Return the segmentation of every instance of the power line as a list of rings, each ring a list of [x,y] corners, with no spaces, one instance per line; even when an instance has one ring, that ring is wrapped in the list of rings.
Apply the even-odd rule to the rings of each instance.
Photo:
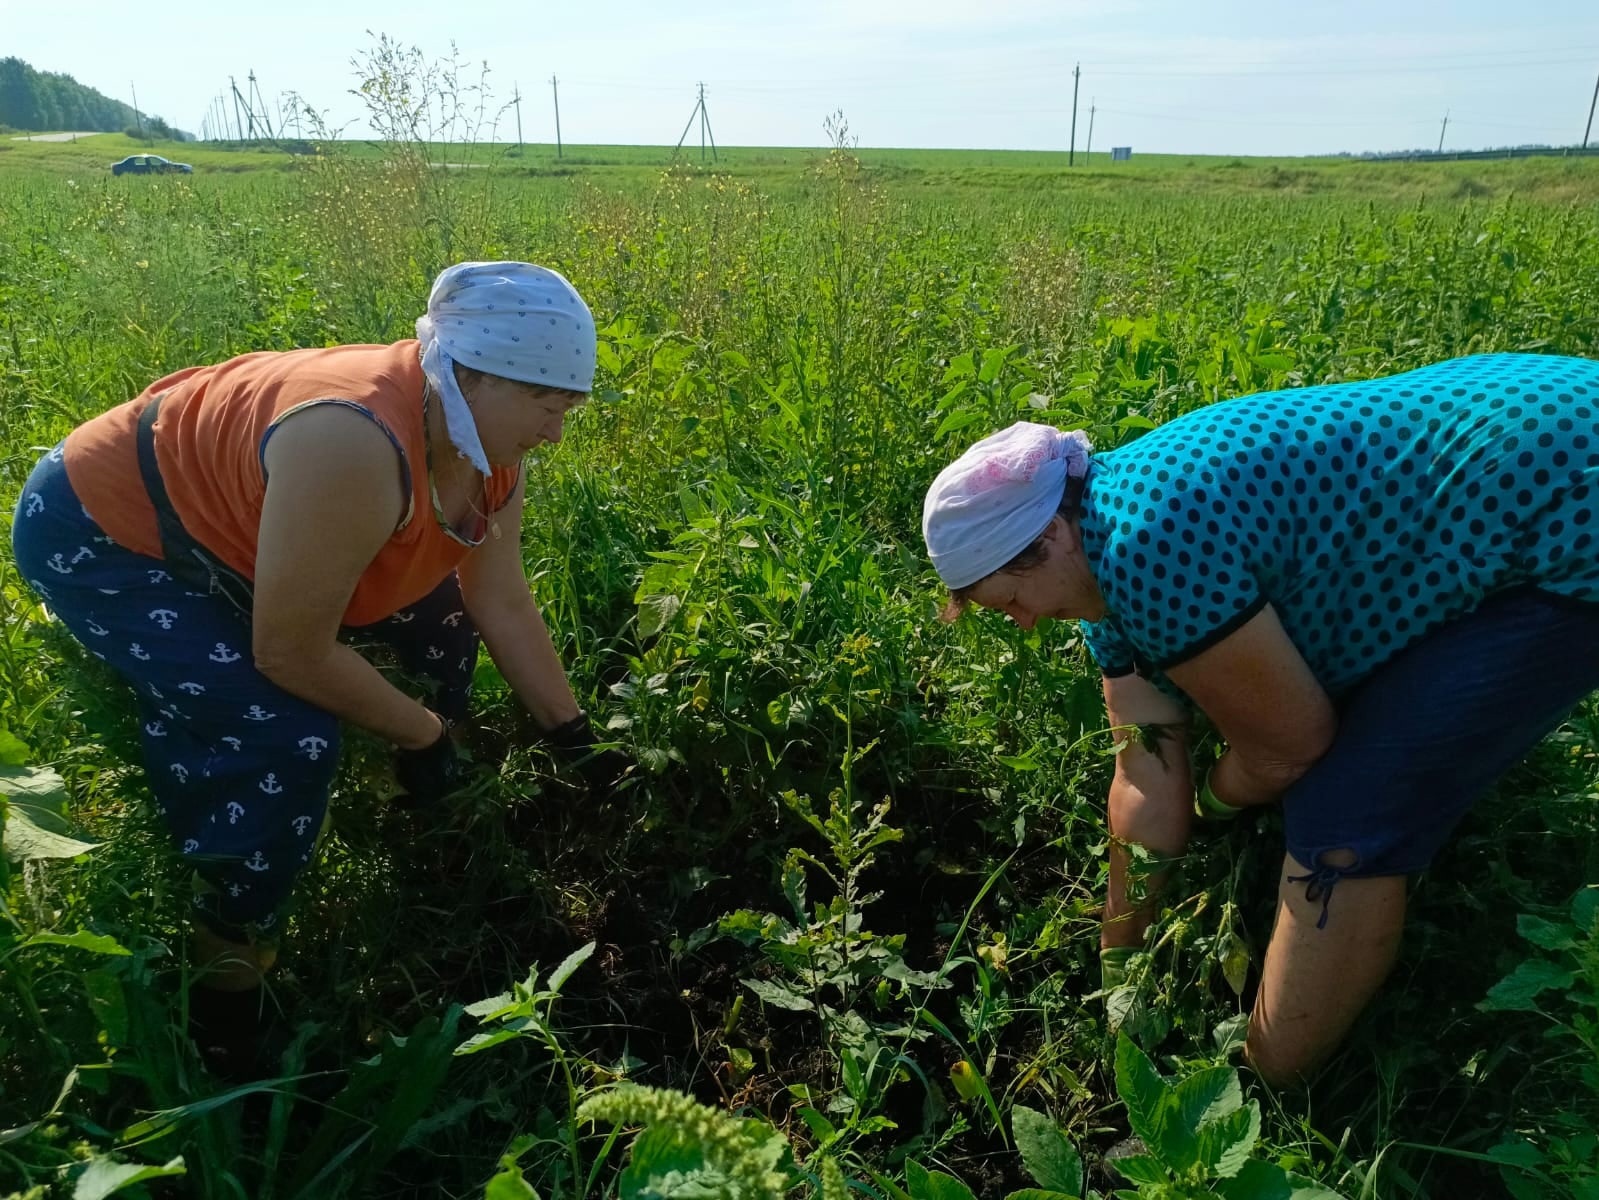
[[[1561,56],[1516,60],[1511,55],[1549,54],[1548,48],[1471,52],[1445,58],[1411,59],[1374,59],[1357,66],[1328,66],[1325,59],[1222,62],[1212,59],[1162,62],[1157,58],[1096,61],[1090,65],[1099,73],[1124,77],[1185,76],[1202,78],[1290,74],[1301,76],[1376,75],[1437,70],[1479,70],[1487,59],[1500,68],[1537,67],[1591,62],[1591,57],[1576,57],[1579,53],[1595,51],[1599,46],[1561,47]],[[818,92],[848,87],[875,90],[891,90],[944,87],[951,83],[993,83],[1050,82],[1054,77],[1042,66],[1038,73],[940,72],[936,78],[886,79],[880,74],[868,77],[821,79],[790,83],[730,78],[710,81],[718,89],[735,92]],[[612,79],[570,79],[569,86],[676,92],[681,85]]]

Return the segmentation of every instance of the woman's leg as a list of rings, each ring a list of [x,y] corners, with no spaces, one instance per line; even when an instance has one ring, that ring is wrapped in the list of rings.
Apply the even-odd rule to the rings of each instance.
[[[384,620],[352,631],[356,643],[378,643],[394,651],[402,670],[422,681],[429,691],[426,703],[453,725],[463,720],[468,712],[480,638],[466,610],[457,576],[452,573],[428,596]]]
[[[58,459],[46,456],[26,485],[14,525],[13,548],[21,572],[75,637],[132,685],[138,698],[144,758],[152,799],[182,858],[192,866],[199,881],[192,915],[203,991],[251,993],[273,960],[280,911],[314,847],[337,758],[339,729],[332,715],[282,691],[255,669],[250,653],[250,629],[232,607],[173,578],[163,562],[132,553],[104,536],[79,505]],[[235,1004],[227,1023],[238,1023]]]
[[[1277,918],[1249,1034],[1248,1054],[1263,1074],[1277,1082],[1289,1082],[1311,1070],[1334,1048],[1385,977],[1396,953],[1403,918],[1406,876],[1425,868],[1472,804],[1561,721],[1570,709],[1599,685],[1599,607],[1579,605],[1527,589],[1490,598],[1473,612],[1427,636],[1380,669],[1344,705],[1333,745],[1283,799],[1287,850]]]
[[[1311,872],[1291,855],[1285,855],[1276,917],[1255,1005],[1250,1015],[1246,1055],[1252,1067],[1273,1086],[1290,1087],[1333,1052],[1388,975],[1398,950],[1405,911],[1407,879],[1403,876],[1344,879],[1338,886],[1337,919],[1319,927],[1322,909],[1319,899],[1307,898],[1303,879]]]

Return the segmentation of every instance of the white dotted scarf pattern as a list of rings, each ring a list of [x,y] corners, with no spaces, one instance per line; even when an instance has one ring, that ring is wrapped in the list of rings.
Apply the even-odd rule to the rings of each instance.
[[[586,393],[592,389],[597,339],[592,314],[575,288],[556,271],[524,262],[464,262],[443,270],[432,286],[425,314],[415,324],[422,351],[422,371],[440,398],[448,434],[458,453],[486,477],[491,471],[469,408],[455,378],[453,362],[510,380]]]

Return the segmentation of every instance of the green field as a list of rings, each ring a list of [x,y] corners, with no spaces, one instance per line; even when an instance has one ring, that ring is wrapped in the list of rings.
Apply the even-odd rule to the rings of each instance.
[[[118,1164],[183,1164],[184,1178],[130,1184],[129,1194],[217,1197],[727,1195],[938,1197],[1072,1194],[1075,1152],[1094,1191],[1153,1197],[1588,1197],[1599,1195],[1599,789],[1599,711],[1590,703],[1478,808],[1413,893],[1407,939],[1396,974],[1344,1049],[1303,1094],[1230,1090],[1229,1054],[1270,927],[1282,841],[1274,812],[1195,839],[1134,977],[1151,1057],[1166,1077],[1198,1076],[1171,1100],[1108,1031],[1096,960],[1110,748],[1097,678],[1072,627],[1022,632],[990,613],[945,627],[917,524],[925,485],[972,438],[1023,416],[1086,428],[1102,448],[1218,397],[1296,384],[1371,377],[1485,349],[1599,355],[1599,159],[1426,164],[1145,158],[1066,169],[1060,154],[727,149],[719,173],[668,163],[668,148],[489,148],[330,146],[315,154],[155,145],[196,167],[193,177],[110,178],[106,165],[141,146],[110,134],[74,144],[0,142],[0,495],[9,510],[36,458],[72,427],[174,369],[243,352],[409,337],[435,271],[457,259],[525,258],[558,267],[585,293],[601,327],[601,378],[561,447],[535,460],[526,561],[581,700],[640,762],[638,781],[597,813],[533,740],[485,658],[478,707],[510,745],[497,774],[436,813],[387,806],[384,747],[351,739],[319,857],[302,881],[274,989],[293,1038],[275,1082],[230,1094],[206,1076],[182,1032],[187,878],[147,807],[131,701],[67,639],[0,556],[0,749],[7,838],[0,879],[0,1195],[107,1195]],[[1161,1160],[1135,1183],[1108,1164],[1134,1131]],[[671,1100],[613,1091],[620,1081],[681,1090],[742,1126]]]
[[[1486,199],[1507,196],[1560,204],[1599,202],[1599,158],[1540,158],[1427,162],[1140,154],[1127,163],[1111,164],[1108,152],[1079,153],[1069,169],[1065,152],[982,150],[859,149],[856,156],[874,181],[900,189],[921,188],[974,191],[1166,192],[1190,195],[1338,196],[1402,201]],[[648,181],[673,164],[743,179],[770,192],[801,184],[827,150],[811,148],[721,147],[714,161],[697,147],[566,145],[558,158],[554,145],[489,143],[455,147],[431,142],[418,149],[433,165],[493,170],[518,177],[579,177],[613,185]],[[385,148],[371,142],[257,144],[140,142],[120,134],[96,134],[69,144],[0,140],[0,170],[21,166],[98,177],[115,160],[134,153],[154,153],[194,165],[201,173],[293,172],[305,165],[305,152],[319,145],[361,160],[381,160]]]

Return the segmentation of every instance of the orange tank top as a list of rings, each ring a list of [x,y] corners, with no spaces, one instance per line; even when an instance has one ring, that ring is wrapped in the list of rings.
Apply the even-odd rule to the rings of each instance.
[[[321,402],[342,402],[362,410],[384,429],[400,451],[409,500],[406,517],[361,576],[344,615],[345,625],[360,626],[382,619],[430,594],[456,567],[470,549],[447,534],[433,514],[422,403],[424,383],[416,340],[387,344],[247,354],[213,366],[186,369],[158,381],[138,397],[80,425],[66,440],[65,463],[69,480],[89,515],[121,546],[155,558],[163,557],[156,516],[144,487],[137,460],[136,427],[150,396],[163,395],[155,430],[155,455],[174,509],[191,537],[236,571],[254,580],[255,554],[265,490],[263,459],[266,441],[276,424],[298,407]],[[513,491],[519,471],[497,468],[486,484],[487,512],[502,507]]]

